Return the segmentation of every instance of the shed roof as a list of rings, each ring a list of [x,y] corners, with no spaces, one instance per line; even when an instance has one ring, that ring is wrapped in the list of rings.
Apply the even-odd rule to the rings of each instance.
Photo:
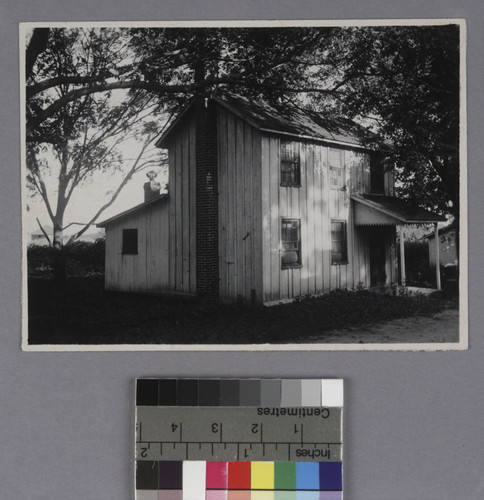
[[[95,225],[98,227],[105,227],[113,223],[118,221],[123,218],[134,213],[156,204],[165,199],[168,198],[168,193],[163,193],[158,196],[150,200],[137,205],[114,216],[110,218],[100,222]]]
[[[355,208],[355,225],[390,225],[413,224],[420,224],[442,222],[446,220],[446,218],[438,214],[431,212],[400,199],[388,196],[378,195],[360,194],[362,195],[352,195],[352,199],[357,202]]]
[[[265,132],[298,137],[298,138],[328,142],[355,147],[363,147],[363,138],[368,135],[369,131],[352,120],[324,116],[320,113],[288,105],[282,110],[277,109],[262,99],[257,100],[234,94],[228,94],[221,97],[211,97],[211,99],[235,114],[258,130]],[[194,99],[187,106],[173,121],[156,143],[157,147],[165,147],[167,140],[178,124],[194,106]]]

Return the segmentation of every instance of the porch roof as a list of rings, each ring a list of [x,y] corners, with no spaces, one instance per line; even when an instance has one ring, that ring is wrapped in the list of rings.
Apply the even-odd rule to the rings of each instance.
[[[360,194],[351,196],[355,203],[355,225],[360,226],[391,225],[414,224],[428,224],[446,221],[445,217],[429,211],[399,199],[389,196],[379,195]]]

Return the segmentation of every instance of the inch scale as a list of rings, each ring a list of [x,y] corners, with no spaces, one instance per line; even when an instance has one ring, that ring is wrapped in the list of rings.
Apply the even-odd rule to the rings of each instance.
[[[180,461],[195,460],[218,461],[267,461],[328,462],[342,460],[342,407],[298,407],[292,408],[268,407],[198,407],[138,406],[136,410],[136,460],[141,461]]]

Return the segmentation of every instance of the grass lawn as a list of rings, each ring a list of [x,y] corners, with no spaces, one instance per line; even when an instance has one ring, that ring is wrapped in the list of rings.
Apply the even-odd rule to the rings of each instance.
[[[214,304],[193,300],[125,293],[107,292],[103,289],[103,277],[68,278],[64,290],[58,291],[51,280],[39,278],[29,279],[29,344],[244,344],[267,343],[302,343],[318,334],[324,343],[324,332],[336,329],[418,315],[430,315],[449,307],[457,307],[457,303],[439,294],[400,296],[377,294],[366,291],[339,291],[317,298],[307,298],[288,304],[269,307],[239,304]]]

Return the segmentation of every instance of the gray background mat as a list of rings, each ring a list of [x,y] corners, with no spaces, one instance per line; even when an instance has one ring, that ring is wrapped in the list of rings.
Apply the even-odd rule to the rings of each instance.
[[[425,1],[345,0],[327,3],[320,0],[263,2],[232,0],[192,1],[138,1],[64,0],[34,2],[1,0],[0,9],[1,126],[0,233],[0,500],[127,500],[133,498],[134,378],[141,376],[226,376],[341,377],[345,379],[345,498],[349,500],[481,500],[484,496],[484,378],[483,359],[484,351],[482,298],[484,273],[479,258],[483,253],[482,215],[484,176],[483,162],[484,84],[484,8],[481,0]],[[25,353],[20,350],[21,249],[18,76],[18,21],[228,19],[381,18],[464,17],[468,22],[468,82],[469,270],[470,350],[461,352],[266,352],[198,353],[118,352]]]

